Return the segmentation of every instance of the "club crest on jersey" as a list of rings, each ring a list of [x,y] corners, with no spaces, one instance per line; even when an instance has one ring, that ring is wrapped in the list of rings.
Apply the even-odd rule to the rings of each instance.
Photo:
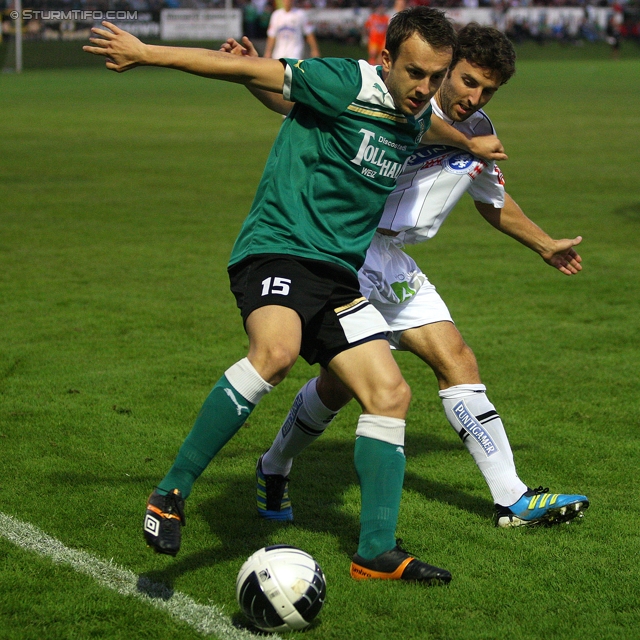
[[[447,172],[460,175],[468,173],[475,161],[475,157],[471,153],[462,152],[460,153],[456,153],[448,157],[444,163],[444,168]]]

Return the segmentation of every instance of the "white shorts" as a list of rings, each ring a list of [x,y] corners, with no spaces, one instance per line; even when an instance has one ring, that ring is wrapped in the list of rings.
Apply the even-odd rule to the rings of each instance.
[[[361,291],[382,315],[390,327],[389,342],[393,348],[401,349],[399,342],[401,334],[405,330],[443,321],[454,322],[445,303],[413,259],[401,249],[401,244],[397,238],[376,233],[367,254],[363,265],[358,274]]]

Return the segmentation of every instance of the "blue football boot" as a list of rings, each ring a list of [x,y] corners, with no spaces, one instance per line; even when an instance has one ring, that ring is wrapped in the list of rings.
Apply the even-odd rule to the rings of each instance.
[[[589,506],[589,499],[583,495],[551,494],[548,489],[541,486],[536,489],[530,489],[514,504],[509,507],[496,505],[495,520],[496,526],[506,528],[510,527],[531,526],[540,524],[549,525],[564,523],[574,519],[583,517],[585,511]]]
[[[256,464],[257,496],[257,508],[259,516],[265,519],[280,521],[293,521],[293,515],[291,503],[288,493],[288,488],[289,478],[281,475],[273,474],[264,474],[262,470],[262,455]]]

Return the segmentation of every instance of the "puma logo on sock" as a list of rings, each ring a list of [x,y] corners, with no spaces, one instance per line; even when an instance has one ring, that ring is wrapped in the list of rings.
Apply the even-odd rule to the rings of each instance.
[[[231,400],[236,407],[238,416],[241,416],[243,408],[249,413],[250,410],[249,407],[239,404],[232,390],[228,388],[224,388],[224,391]]]

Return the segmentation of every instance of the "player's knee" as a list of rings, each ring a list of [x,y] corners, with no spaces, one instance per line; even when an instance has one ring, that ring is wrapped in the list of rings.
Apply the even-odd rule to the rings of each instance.
[[[463,342],[458,360],[462,369],[464,370],[464,376],[473,379],[479,378],[479,373],[477,361],[474,352],[467,344]]]
[[[406,415],[410,405],[412,393],[409,385],[403,378],[396,388],[393,393],[394,405]]]
[[[479,372],[476,358],[471,348],[461,339],[458,343],[450,346],[448,350],[441,354],[437,362],[432,367],[439,381],[441,388],[445,388],[460,384],[471,384],[479,382]]]
[[[275,343],[251,350],[249,355],[249,359],[254,367],[263,379],[273,385],[277,385],[285,378],[295,362],[298,355],[290,346],[280,343]]]
[[[365,413],[394,417],[400,417],[404,418],[408,410],[411,399],[411,389],[404,379],[401,378],[377,387],[375,393],[373,393],[366,404],[363,403],[363,409]]]

